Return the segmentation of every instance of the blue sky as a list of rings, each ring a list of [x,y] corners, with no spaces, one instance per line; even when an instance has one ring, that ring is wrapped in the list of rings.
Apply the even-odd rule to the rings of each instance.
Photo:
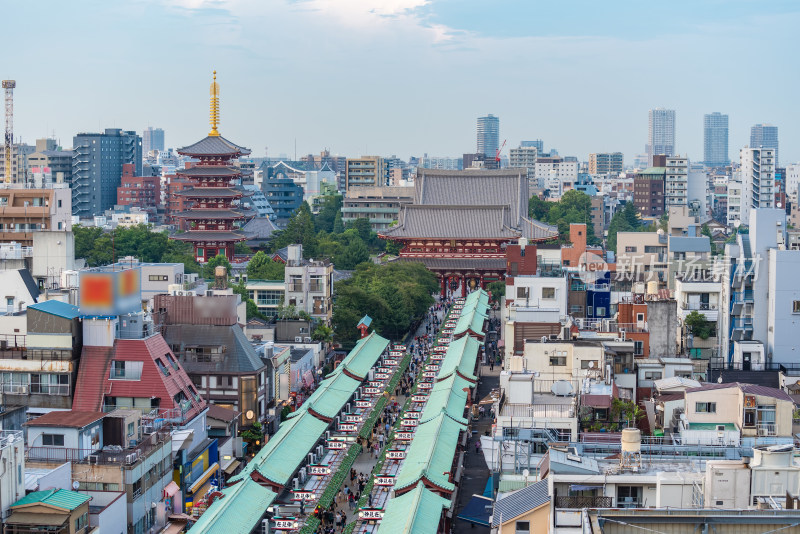
[[[268,149],[271,155],[317,152],[326,146],[337,154],[458,155],[475,149],[475,117],[491,113],[501,118],[501,137],[514,147],[520,140],[542,138],[546,147],[584,160],[594,151],[623,151],[628,162],[645,148],[648,109],[659,106],[677,109],[677,151],[702,160],[702,115],[716,110],[730,115],[730,157],[749,141],[749,126],[763,121],[779,125],[781,163],[800,161],[800,119],[796,103],[799,2],[746,0],[647,2],[472,0],[83,0],[75,1],[7,2],[2,13],[13,22],[3,42],[14,42],[13,52],[0,63],[0,77],[16,79],[14,131],[26,141],[54,133],[68,147],[75,132],[111,127],[140,130],[150,125],[165,128],[168,146],[182,146],[203,137],[208,131],[208,85],[214,68],[221,86],[222,134],[261,156]]]

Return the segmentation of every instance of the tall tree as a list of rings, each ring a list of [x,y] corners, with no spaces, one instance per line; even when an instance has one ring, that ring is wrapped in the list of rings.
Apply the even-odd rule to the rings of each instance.
[[[363,240],[357,234],[350,239],[348,244],[340,250],[338,254],[334,256],[333,262],[338,269],[350,270],[354,269],[357,265],[363,262],[369,261],[369,252]]]
[[[340,216],[343,203],[343,196],[338,195],[328,195],[323,198],[319,212],[314,218],[315,229],[329,233],[334,232],[334,226],[337,216]]]
[[[247,271],[248,279],[267,280],[284,280],[285,265],[281,262],[272,260],[269,256],[262,251],[259,251],[251,258],[248,264]]]
[[[341,212],[337,212],[332,229],[332,232],[336,234],[340,234],[344,232],[344,226]]]
[[[227,259],[225,255],[219,254],[218,255],[210,259],[204,266],[203,272],[204,278],[211,279],[215,279],[215,270],[217,266],[224,266],[226,269],[228,277],[231,273],[231,264]]]

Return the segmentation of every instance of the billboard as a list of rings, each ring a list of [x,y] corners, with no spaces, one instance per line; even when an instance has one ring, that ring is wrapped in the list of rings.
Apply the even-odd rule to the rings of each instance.
[[[119,270],[86,270],[80,272],[79,287],[80,300],[79,305],[81,314],[98,316],[121,315],[141,311],[140,267],[132,267]]]

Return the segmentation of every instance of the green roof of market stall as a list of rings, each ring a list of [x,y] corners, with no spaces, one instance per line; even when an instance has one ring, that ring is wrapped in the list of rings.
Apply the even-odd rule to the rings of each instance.
[[[481,342],[470,336],[463,336],[451,342],[440,365],[439,378],[446,378],[457,371],[464,377],[473,380],[478,380],[474,373]]]
[[[460,432],[465,429],[465,425],[457,422],[442,412],[440,415],[425,423],[419,425],[407,453],[401,469],[397,476],[395,483],[395,489],[402,489],[416,484],[424,478],[436,486],[448,491],[452,491],[456,488],[449,480],[449,474],[452,468],[457,447]]]
[[[379,534],[437,534],[443,510],[449,509],[451,501],[425,488],[424,484],[420,482],[415,489],[395,498],[389,500],[386,506],[384,514],[377,532]]]
[[[375,364],[383,352],[389,344],[389,340],[382,337],[373,331],[367,336],[359,340],[356,345],[341,362],[334,372],[335,373],[341,372],[345,369],[354,375],[364,379],[369,371]]]
[[[221,491],[222,497],[217,498],[191,529],[192,533],[207,534],[229,534],[237,532],[250,532],[258,526],[267,508],[273,504],[277,494],[248,478],[242,482],[228,487]]]
[[[467,420],[464,416],[467,400],[467,393],[462,389],[469,388],[475,385],[454,374],[446,379],[436,383],[429,394],[427,402],[420,418],[420,423],[424,423],[436,418],[443,412],[451,418],[463,424],[467,424]]]

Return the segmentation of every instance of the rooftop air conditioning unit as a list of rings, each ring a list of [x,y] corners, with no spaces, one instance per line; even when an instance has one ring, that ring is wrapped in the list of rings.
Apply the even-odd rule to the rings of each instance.
[[[299,490],[300,488],[299,479],[297,478],[293,478],[292,481],[292,488],[295,490]]]
[[[619,331],[621,339],[622,340],[624,341],[626,338],[626,331],[625,329],[622,329]]]
[[[177,296],[184,296],[184,291],[178,291],[176,292]]]
[[[304,343],[310,343],[312,342],[312,338],[310,337],[303,337]]]
[[[303,341],[303,337],[301,336],[296,336],[294,339],[296,343],[302,343]]]
[[[301,468],[299,471],[299,478],[301,483],[305,483],[306,479],[306,470],[305,468]]]

